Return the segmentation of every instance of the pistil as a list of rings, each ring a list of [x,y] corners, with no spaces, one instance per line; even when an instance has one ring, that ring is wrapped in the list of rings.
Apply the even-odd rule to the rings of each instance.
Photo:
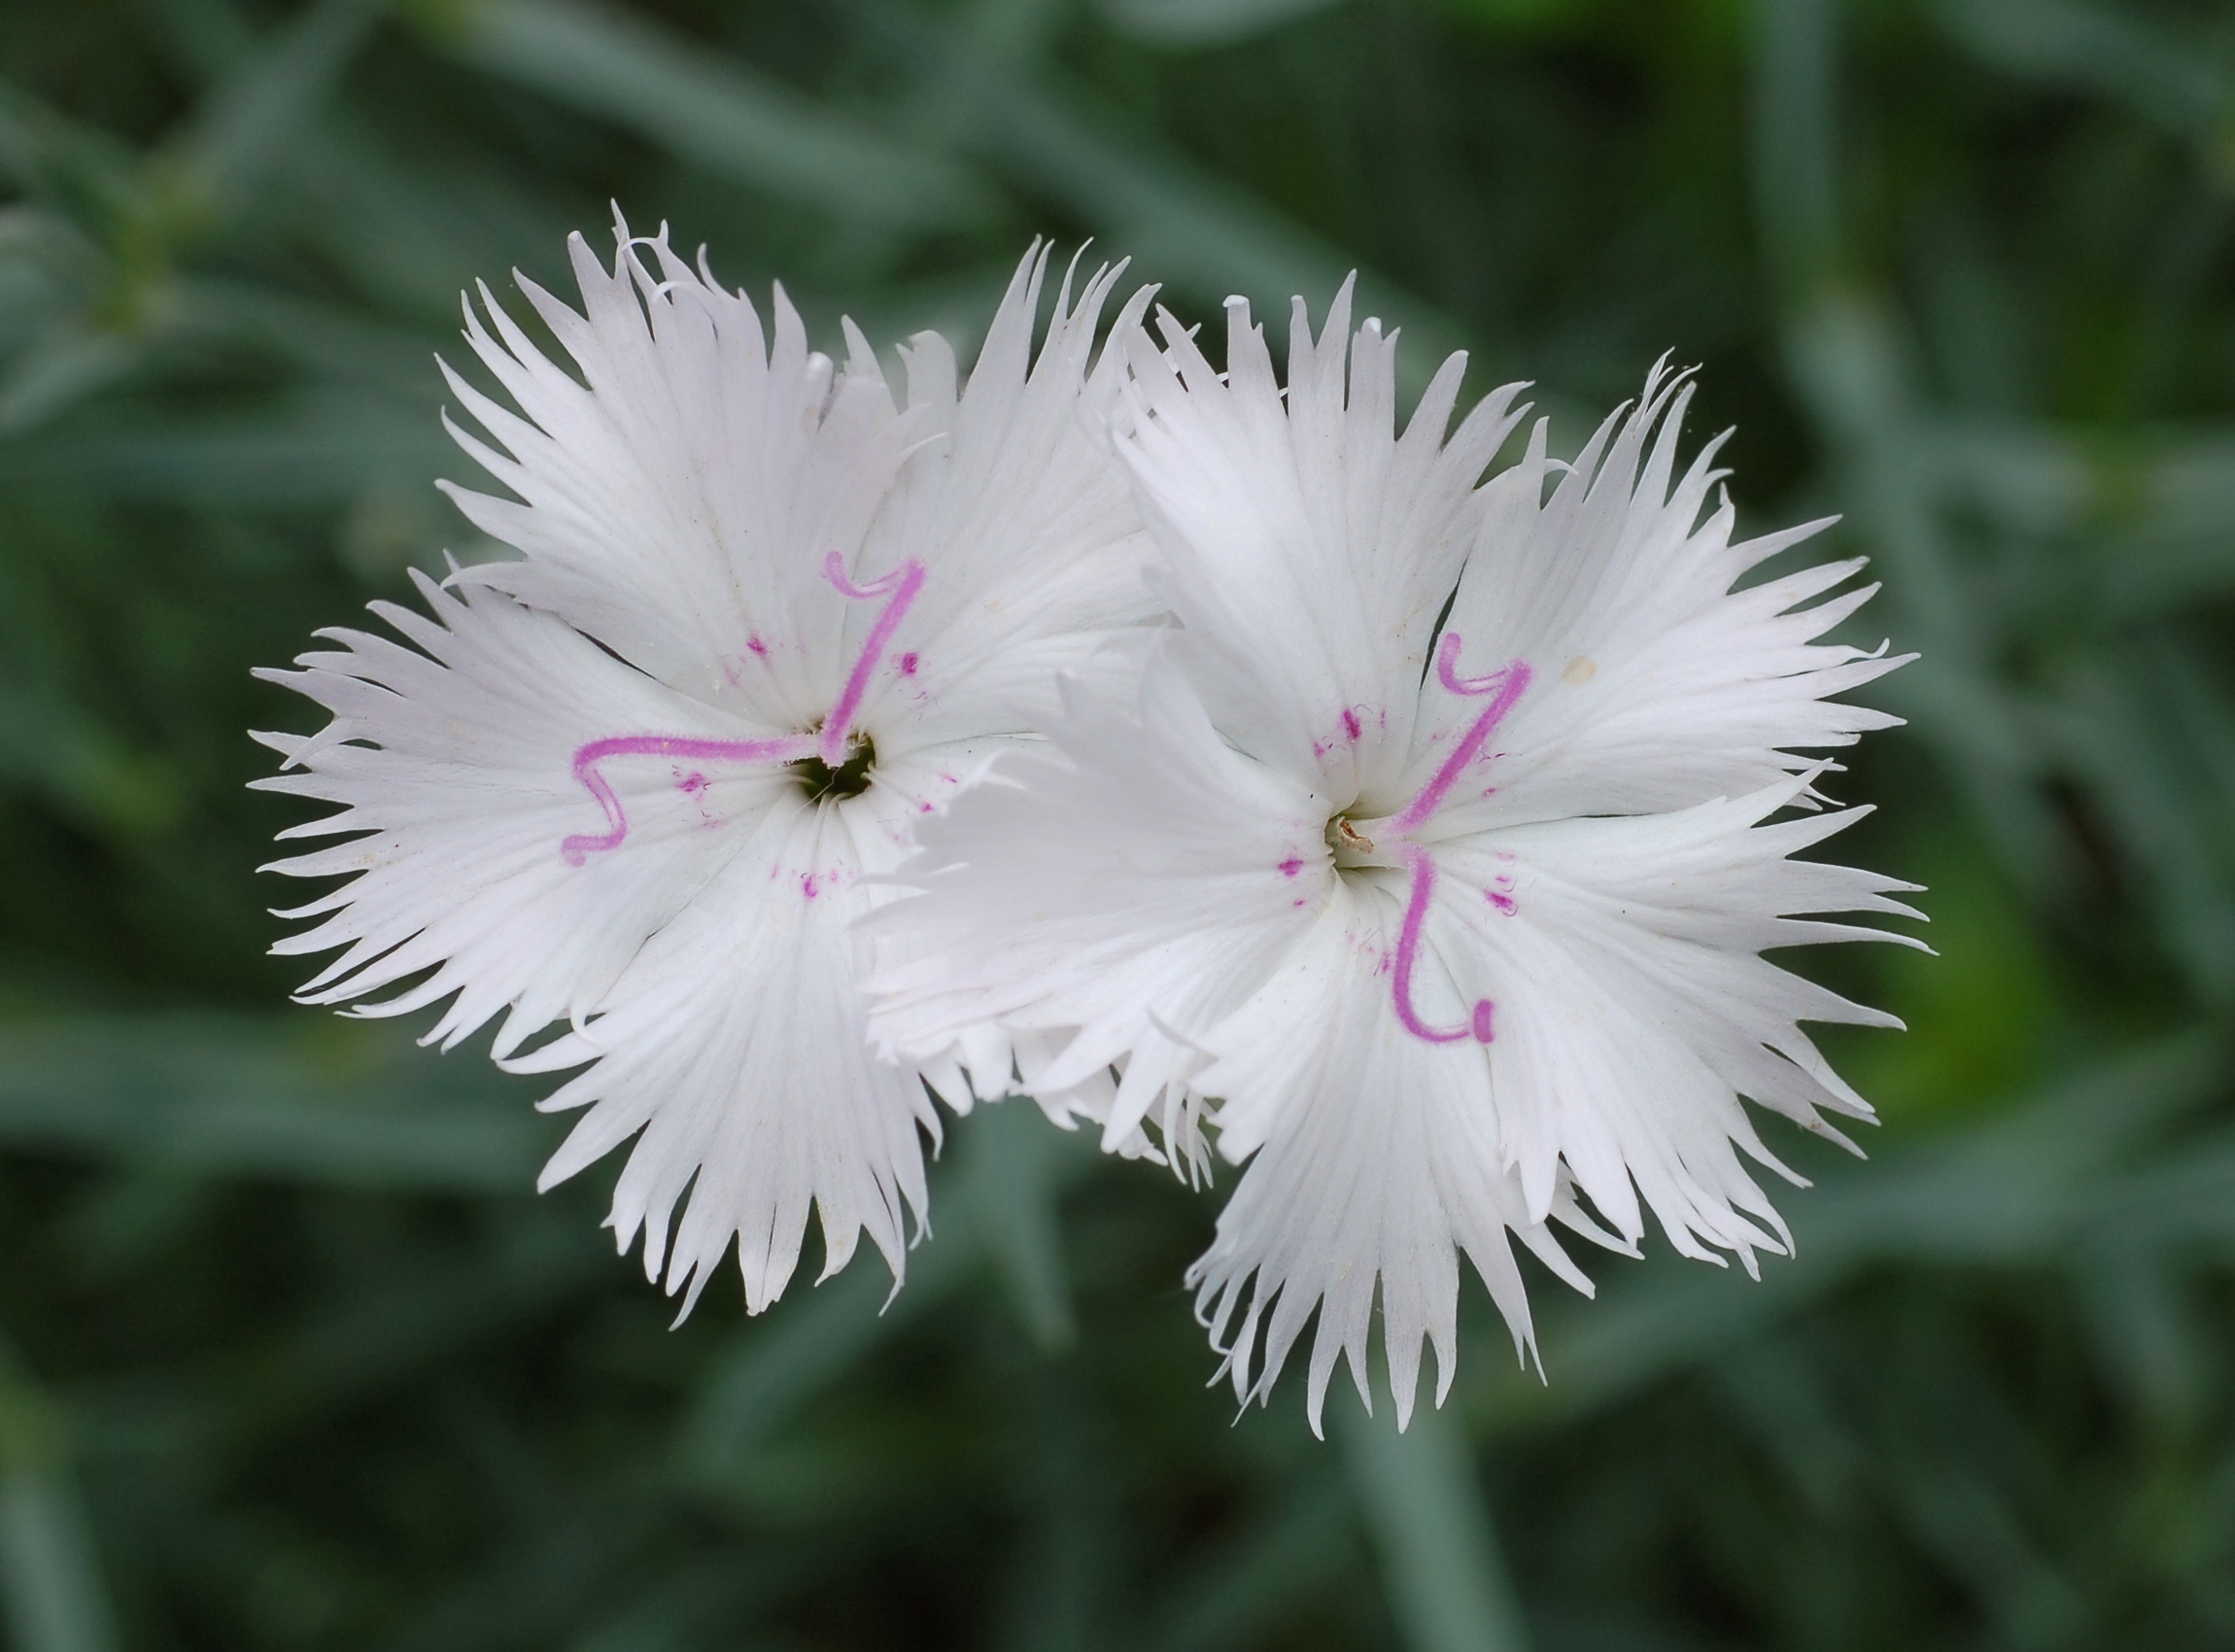
[[[1476,760],[1488,739],[1529,687],[1533,673],[1527,663],[1516,659],[1500,670],[1478,677],[1461,676],[1458,668],[1462,639],[1458,633],[1446,633],[1439,645],[1436,663],[1437,677],[1449,691],[1469,699],[1489,695],[1492,699],[1427,783],[1395,813],[1373,825],[1385,840],[1402,839],[1427,824],[1442,806],[1465,770]],[[1474,1003],[1467,1025],[1443,1029],[1423,1021],[1412,1002],[1412,982],[1422,933],[1434,892],[1436,869],[1431,851],[1414,843],[1400,842],[1394,845],[1412,878],[1393,971],[1393,998],[1400,1023],[1415,1036],[1431,1043],[1452,1043],[1471,1037],[1478,1043],[1489,1045],[1495,1038],[1495,1003],[1487,998]],[[1344,832],[1371,852],[1374,844],[1344,822]]]
[[[839,700],[822,727],[820,756],[825,764],[836,770],[844,762],[853,719],[859,708],[871,675],[906,613],[920,594],[927,573],[922,563],[911,558],[899,568],[865,585],[854,585],[847,576],[841,554],[832,551],[826,559],[824,576],[846,598],[865,601],[891,594],[891,599],[875,623],[852,669]]]
[[[597,766],[607,758],[625,756],[649,756],[695,761],[789,762],[811,756],[817,747],[812,735],[748,741],[731,741],[654,736],[612,737],[589,742],[576,749],[572,765],[575,776],[602,806],[609,826],[604,834],[568,836],[561,845],[562,856],[570,866],[582,866],[590,854],[618,848],[629,834],[624,807]]]

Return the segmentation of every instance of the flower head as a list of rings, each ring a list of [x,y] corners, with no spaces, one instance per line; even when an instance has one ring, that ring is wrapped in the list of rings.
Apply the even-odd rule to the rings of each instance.
[[[1816,810],[1820,750],[1894,719],[1826,699],[1902,662],[1817,640],[1871,593],[1823,598],[1860,566],[1834,562],[1736,590],[1740,575],[1823,524],[1736,543],[1710,448],[1679,468],[1676,437],[1690,389],[1662,371],[1566,465],[1549,459],[1541,422],[1518,464],[1478,484],[1517,419],[1509,386],[1448,432],[1463,361],[1447,361],[1399,435],[1394,418],[1393,344],[1370,319],[1351,339],[1347,287],[1318,339],[1297,303],[1285,391],[1245,305],[1231,303],[1224,376],[1163,316],[1164,350],[1135,335],[1123,452],[1161,557],[1151,574],[1182,625],[1153,643],[1138,692],[1078,682],[1047,747],[1016,751],[919,833],[924,851],[903,874],[927,892],[879,914],[929,949],[881,978],[877,1032],[895,1050],[933,1047],[979,1022],[1059,1043],[1040,1081],[1060,1087],[1114,1064],[1122,1074],[1105,1140],[1152,1124],[1180,1164],[1202,1165],[1206,1125],[1244,1173],[1189,1280],[1240,1399],[1262,1398],[1316,1309],[1306,1401],[1315,1426],[1335,1361],[1347,1359],[1361,1391],[1377,1282],[1399,1423],[1410,1413],[1424,1337],[1437,1353],[1439,1401],[1452,1380],[1460,1253],[1470,1258],[1525,1349],[1530,1319],[1511,1239],[1586,1291],[1552,1223],[1631,1252],[1651,1217],[1680,1253],[1704,1258],[1787,1249],[1790,1237],[1743,1159],[1777,1167],[1738,1098],[1835,1135],[1824,1115],[1870,1116],[1800,1029],[1801,1020],[1890,1021],[1762,961],[1762,948],[1876,934],[1794,914],[1899,911],[1889,878],[1789,857],[1856,816]]]
[[[455,438],[513,499],[449,488],[470,520],[521,555],[418,583],[432,615],[373,604],[405,642],[345,629],[292,671],[266,671],[333,713],[316,736],[263,735],[289,771],[258,784],[344,807],[283,836],[348,836],[271,870],[352,880],[287,916],[320,919],[279,951],[339,951],[300,996],[389,1015],[450,1000],[428,1037],[450,1048],[502,1013],[494,1053],[516,1072],[581,1070],[542,1105],[588,1109],[542,1177],[548,1187],[635,1136],[608,1219],[624,1250],[641,1232],[647,1272],[693,1302],[734,1236],[753,1311],[779,1295],[798,1259],[810,1204],[820,1212],[829,1272],[844,1265],[864,1229],[901,1277],[906,1208],[921,1225],[926,1200],[919,1134],[940,1128],[918,1072],[965,1109],[973,1065],[993,1094],[1005,1088],[1014,1052],[995,1034],[940,1049],[907,1071],[869,1056],[856,981],[873,957],[851,921],[882,897],[872,880],[903,857],[911,824],[994,752],[1046,721],[1058,670],[1087,670],[1108,636],[1151,610],[1139,573],[1148,544],[1103,435],[1119,362],[1094,360],[1095,326],[1118,270],[1061,287],[1045,339],[1033,350],[1046,253],[1026,256],[963,389],[946,342],[927,332],[906,345],[907,405],[898,405],[867,341],[849,323],[843,367],[808,350],[801,319],[778,288],[771,321],[670,249],[619,227],[611,268],[571,241],[583,311],[520,282],[576,373],[546,357],[484,287],[465,314],[470,348],[518,411],[444,371],[486,439],[451,426]],[[1050,1108],[1098,1107],[1092,1082]],[[557,1018],[568,1028],[537,1049],[527,1041]]]

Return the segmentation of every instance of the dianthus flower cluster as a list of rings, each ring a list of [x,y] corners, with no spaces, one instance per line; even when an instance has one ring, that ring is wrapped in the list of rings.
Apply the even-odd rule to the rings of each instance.
[[[1892,1021],[1765,961],[1764,949],[1883,935],[1821,913],[1906,913],[1893,879],[1795,855],[1855,819],[1818,792],[1831,751],[1895,719],[1833,699],[1904,662],[1823,638],[1871,596],[1850,560],[1746,577],[1825,524],[1739,541],[1712,444],[1682,459],[1688,378],[1660,369],[1567,460],[1525,417],[1509,385],[1459,415],[1463,358],[1454,355],[1400,422],[1393,334],[1353,322],[1347,284],[1316,335],[1298,299],[1282,375],[1245,302],[1229,301],[1222,371],[1146,289],[1112,308],[1122,266],[1058,282],[1044,324],[1045,249],[1019,265],[967,377],[937,332],[900,346],[898,385],[851,322],[842,364],[815,352],[780,287],[764,313],[669,247],[618,224],[612,264],[570,243],[581,309],[520,280],[563,364],[482,287],[464,337],[493,393],[443,369],[471,425],[450,432],[503,495],[444,486],[472,524],[518,555],[417,580],[427,610],[373,603],[394,637],[342,629],[274,679],[331,713],[316,735],[259,734],[287,762],[263,786],[340,808],[283,836],[336,839],[271,870],[342,882],[303,908],[281,952],[334,953],[300,997],[380,1016],[443,1006],[426,1040],[449,1048],[499,1018],[492,1053],[510,1072],[569,1074],[541,1106],[581,1116],[541,1178],[547,1187],[629,1143],[607,1222],[687,1312],[734,1244],[751,1312],[781,1295],[817,1214],[827,1277],[869,1236],[898,1281],[929,1210],[924,1160],[951,1114],[1013,1095],[1202,1186],[1222,1158],[1240,1175],[1188,1284],[1238,1397],[1262,1399],[1314,1318],[1306,1400],[1315,1428],[1338,1359],[1363,1391],[1376,1291],[1400,1423],[1432,1347],[1439,1402],[1452,1382],[1462,1252],[1526,1351],[1531,1323],[1514,1243],[1588,1292],[1561,1232],[1631,1255],[1653,1223],[1682,1255],[1746,1265],[1792,1243],[1748,1162],[1783,1175],[1740,1099],[1843,1142],[1829,1117],[1871,1118],[1800,1023]]]

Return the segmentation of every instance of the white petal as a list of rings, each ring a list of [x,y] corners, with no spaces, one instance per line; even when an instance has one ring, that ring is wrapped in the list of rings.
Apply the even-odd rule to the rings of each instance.
[[[1347,283],[1316,341],[1300,299],[1293,312],[1286,396],[1245,302],[1229,300],[1226,375],[1216,374],[1179,324],[1161,317],[1166,353],[1136,334],[1131,416],[1121,444],[1165,562],[1158,579],[1199,657],[1191,666],[1217,727],[1245,750],[1312,782],[1345,808],[1359,791],[1387,781],[1402,762],[1431,631],[1474,536],[1479,511],[1473,486],[1512,425],[1512,386],[1487,396],[1445,443],[1464,359],[1455,355],[1433,380],[1401,437],[1394,432],[1394,342],[1370,319],[1352,339]]]
[[[1496,1006],[1490,1067],[1504,1163],[1518,1175],[1531,1216],[1541,1219],[1564,1191],[1568,1174],[1613,1230],[1633,1243],[1644,1234],[1640,1198],[1680,1253],[1712,1261],[1711,1247],[1736,1252],[1751,1273],[1754,1251],[1789,1249],[1789,1233],[1739,1159],[1740,1153],[1788,1176],[1761,1142],[1738,1100],[1741,1093],[1839,1141],[1820,1110],[1870,1119],[1871,1110],[1825,1063],[1798,1021],[1899,1024],[1762,960],[1757,949],[1825,941],[1901,938],[1786,915],[1826,911],[1907,912],[1884,893],[1907,886],[1850,869],[1782,858],[1848,823],[1858,810],[1761,826],[1806,782],[1789,778],[1751,797],[1662,816],[1586,819],[1538,824],[1439,846],[1437,901],[1425,940],[1455,1004],[1489,998]]]
[[[1020,263],[959,398],[951,352],[937,333],[919,334],[907,349],[910,410],[919,440],[870,537],[866,565],[885,568],[911,557],[924,562],[930,576],[862,713],[881,751],[1040,728],[1053,712],[1056,671],[1083,669],[1111,630],[1149,620],[1158,608],[1142,576],[1151,548],[1122,470],[1112,455],[1107,427],[1124,364],[1120,349],[1093,353],[1098,318],[1123,267],[1098,269],[1073,301],[1067,277],[1036,357],[1033,338],[1045,251]],[[1151,293],[1143,289],[1118,317],[1116,337],[1133,328]]]
[[[360,1014],[395,1015],[457,994],[426,1039],[454,1045],[509,1005],[499,1054],[554,1017],[588,1015],[647,937],[686,905],[739,845],[730,826],[757,815],[789,780],[763,768],[636,760],[608,765],[605,776],[626,809],[630,834],[620,848],[570,865],[561,851],[569,836],[603,832],[606,816],[571,771],[576,748],[604,735],[640,732],[736,741],[771,735],[668,689],[606,654],[562,622],[486,590],[463,601],[419,578],[438,622],[384,602],[374,608],[419,649],[352,630],[326,633],[340,648],[302,656],[300,671],[259,672],[326,706],[333,719],[317,737],[264,736],[297,770],[254,784],[347,807],[283,837],[366,834],[270,867],[296,877],[357,876],[345,885],[287,916],[330,915],[274,947],[287,954],[345,948],[302,992],[305,1002],[356,1001],[432,970],[391,1000],[361,1005]]]
[[[1472,1044],[1430,1046],[1404,1032],[1389,1009],[1387,942],[1402,901],[1372,885],[1345,888],[1276,975],[1241,1011],[1206,1038],[1219,1057],[1195,1081],[1221,1102],[1221,1154],[1250,1160],[1208,1251],[1188,1271],[1199,1308],[1242,1402],[1264,1398],[1315,1308],[1320,1316],[1309,1367],[1307,1406],[1314,1429],[1337,1356],[1347,1358],[1361,1395],[1370,1397],[1365,1366],[1377,1281],[1381,1291],[1386,1354],[1401,1427],[1410,1414],[1424,1337],[1436,1353],[1438,1404],[1455,1375],[1459,1252],[1467,1254],[1524,1350],[1532,1337],[1526,1291],[1508,1244],[1512,1233],[1577,1290],[1590,1291],[1542,1222],[1526,1212],[1520,1182],[1502,1164],[1484,1050]],[[1559,1199],[1550,1214],[1590,1229],[1571,1206]]]
[[[937,1134],[937,1120],[918,1077],[869,1055],[855,981],[865,946],[849,927],[870,904],[860,881],[865,849],[878,855],[876,813],[851,805],[817,808],[793,789],[710,885],[645,946],[589,1025],[508,1064],[516,1071],[551,1071],[595,1061],[543,1104],[548,1109],[590,1108],[544,1172],[541,1186],[554,1186],[636,1135],[608,1220],[624,1252],[642,1233],[646,1273],[693,1303],[735,1239],[749,1310],[758,1313],[780,1294],[797,1264],[810,1206],[821,1214],[827,1276],[845,1265],[865,1229],[899,1282],[906,1264],[905,1210],[921,1222],[927,1204],[919,1130]]]
[[[1530,686],[1438,817],[1438,832],[1471,832],[1498,822],[1660,811],[1752,791],[1806,765],[1792,753],[1852,743],[1860,732],[1897,723],[1889,714],[1826,699],[1891,671],[1908,659],[1814,641],[1865,601],[1874,586],[1802,607],[1857,571],[1859,561],[1817,566],[1740,592],[1731,588],[1751,566],[1821,530],[1823,522],[1734,545],[1732,506],[1716,495],[1715,442],[1679,474],[1676,444],[1691,388],[1657,371],[1635,410],[1610,418],[1569,468],[1548,460],[1541,424],[1524,460],[1490,484],[1479,544],[1461,582],[1445,631],[1461,638],[1459,671],[1477,676],[1520,660],[1532,673]],[[1453,695],[1430,677],[1412,762],[1387,800],[1393,809],[1426,780],[1480,710],[1481,702]]]
[[[454,392],[498,446],[494,449],[454,429],[462,446],[523,502],[449,488],[463,511],[487,533],[524,552],[526,561],[469,568],[462,578],[494,586],[560,615],[660,679],[706,698],[735,699],[761,721],[805,727],[825,709],[846,674],[845,630],[868,622],[823,579],[823,559],[835,551],[849,568],[914,433],[894,407],[872,356],[861,350],[834,383],[832,362],[808,350],[800,317],[778,289],[771,341],[748,298],[722,291],[676,257],[663,239],[631,239],[620,227],[621,251],[608,271],[577,234],[568,242],[586,315],[522,278],[522,289],[582,373],[582,384],[548,359],[482,288],[480,314],[468,305],[466,336],[476,356],[519,406],[517,417],[446,369]]]

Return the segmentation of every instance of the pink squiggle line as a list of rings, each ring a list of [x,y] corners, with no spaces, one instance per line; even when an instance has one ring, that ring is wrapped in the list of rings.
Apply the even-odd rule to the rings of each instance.
[[[1390,830],[1400,833],[1414,830],[1431,818],[1466,767],[1473,761],[1492,733],[1530,684],[1533,672],[1525,661],[1515,660],[1499,671],[1478,677],[1461,677],[1456,671],[1461,639],[1458,633],[1447,633],[1442,639],[1436,662],[1438,678],[1449,691],[1468,698],[1495,693],[1495,697],[1427,785],[1388,823]]]
[[[822,726],[819,756],[834,769],[844,761],[853,719],[865,695],[870,678],[899,624],[919,594],[925,581],[925,567],[913,558],[892,572],[861,586],[848,579],[842,554],[832,551],[825,560],[824,575],[841,594],[852,600],[870,600],[890,594],[892,598],[873,627],[850,672],[841,697]]]
[[[1413,878],[1396,950],[1392,992],[1398,1019],[1408,1032],[1425,1041],[1437,1044],[1457,1042],[1470,1037],[1486,1046],[1495,1038],[1495,1005],[1489,998],[1476,1001],[1468,1024],[1456,1028],[1439,1028],[1425,1022],[1412,1003],[1412,977],[1426,917],[1435,888],[1436,869],[1432,854],[1418,845],[1406,845],[1402,854]]]
[[[602,835],[583,834],[567,837],[560,847],[563,858],[571,866],[582,866],[590,854],[618,848],[627,839],[628,827],[624,807],[597,766],[604,760],[622,756],[648,756],[686,759],[719,759],[749,762],[790,762],[816,754],[815,737],[803,735],[764,740],[733,741],[652,736],[612,737],[585,743],[574,752],[572,773],[603,809],[609,830]]]

